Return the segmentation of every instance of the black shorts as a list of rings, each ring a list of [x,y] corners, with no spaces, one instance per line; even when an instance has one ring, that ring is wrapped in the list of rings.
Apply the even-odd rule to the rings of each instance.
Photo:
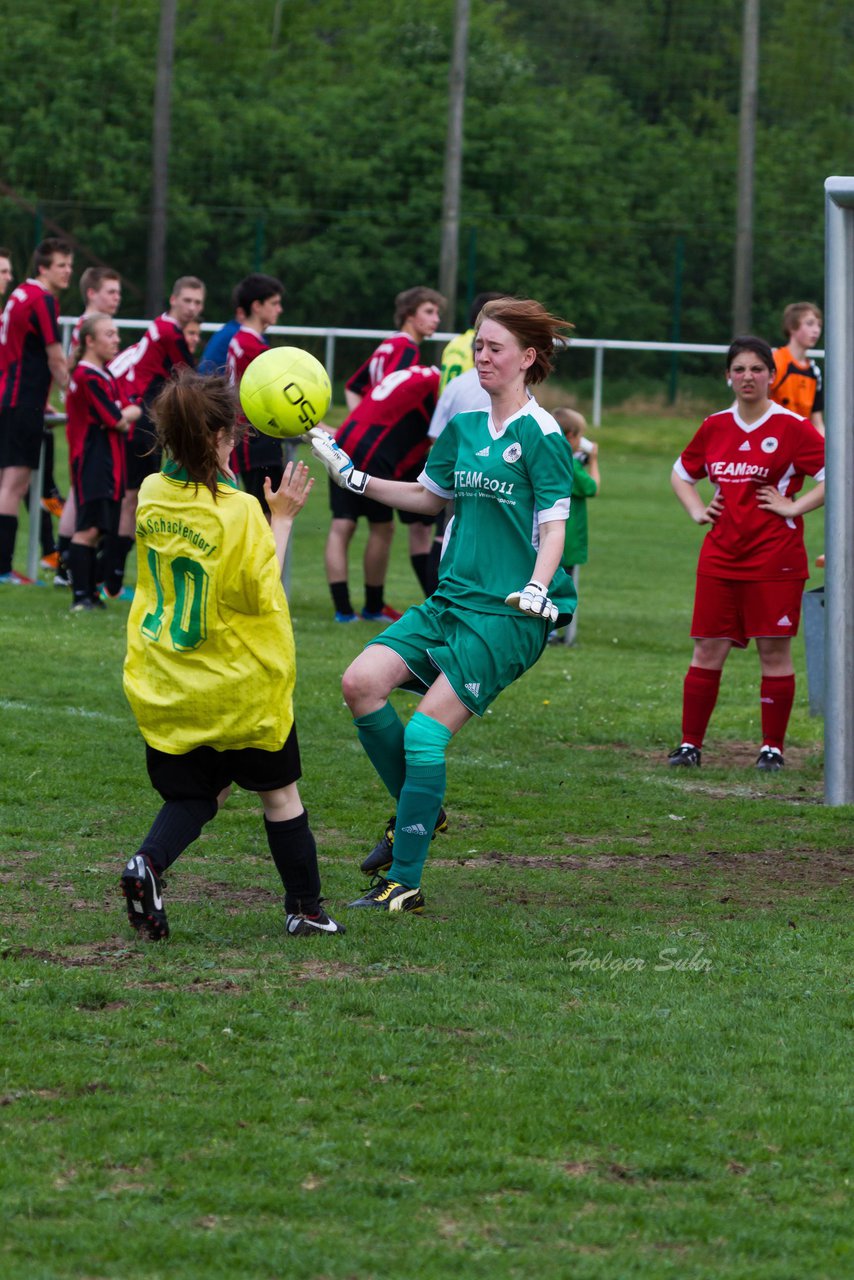
[[[121,508],[121,501],[104,498],[92,500],[77,506],[75,530],[78,532],[92,528],[96,528],[103,534],[115,536],[118,530]]]
[[[297,781],[301,776],[301,762],[295,723],[281,749],[272,752],[255,748],[219,751],[210,746],[201,746],[181,755],[168,754],[146,745],[146,764],[152,785],[165,801],[174,801],[197,799],[214,800],[223,789],[233,783],[248,791],[260,792],[277,790]]]
[[[285,467],[281,464],[273,464],[260,467],[254,467],[239,474],[246,492],[257,498],[266,514],[267,508],[264,496],[264,479],[269,476],[274,492],[280,486]]]
[[[133,438],[126,438],[127,483],[126,487],[130,490],[138,490],[145,478],[160,471],[162,463],[162,452],[158,445],[150,420],[144,414],[133,427]]]
[[[394,509],[374,500],[339,487],[330,479],[329,484],[331,513],[334,519],[343,519],[357,522],[361,516],[371,523],[383,524],[392,522],[394,517]],[[407,511],[398,511],[398,519],[406,525],[419,523],[432,526],[435,517]]]
[[[16,407],[7,407],[0,414],[0,468],[11,467],[24,467],[34,470],[39,466],[44,430],[45,412],[43,408]]]

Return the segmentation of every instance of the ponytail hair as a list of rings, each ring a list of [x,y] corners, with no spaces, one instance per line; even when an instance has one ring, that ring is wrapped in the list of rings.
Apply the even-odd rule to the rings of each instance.
[[[173,375],[153,402],[151,412],[158,442],[168,456],[186,472],[193,483],[207,487],[216,501],[219,471],[217,433],[224,431],[236,441],[242,433],[238,428],[238,403],[235,389],[227,376],[201,376],[187,366],[181,366]]]
[[[82,321],[78,333],[77,342],[70,353],[69,370],[73,369],[85,356],[87,338],[93,336],[98,323],[104,320],[110,321],[112,318],[105,313],[94,312],[85,316]]]

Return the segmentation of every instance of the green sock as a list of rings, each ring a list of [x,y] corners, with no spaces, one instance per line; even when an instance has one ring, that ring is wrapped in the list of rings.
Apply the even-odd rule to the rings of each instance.
[[[390,704],[386,704],[378,710],[354,720],[359,739],[370,761],[391,795],[397,800],[403,785],[405,774],[404,727],[396,712]]]
[[[406,774],[399,798],[393,850],[393,862],[387,878],[411,888],[418,888],[446,787],[445,750],[453,735],[447,727],[417,711],[411,718],[405,732]]]
[[[418,888],[446,788],[446,769],[444,761],[440,764],[407,765],[406,778],[399,798],[393,848],[393,863],[386,875],[389,880],[403,884],[410,888]]]

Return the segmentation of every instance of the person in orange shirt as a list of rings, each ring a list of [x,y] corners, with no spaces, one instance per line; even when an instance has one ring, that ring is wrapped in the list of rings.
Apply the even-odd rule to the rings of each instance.
[[[821,309],[811,301],[788,304],[784,311],[782,321],[783,331],[787,339],[787,345],[774,350],[775,376],[769,391],[770,399],[790,410],[810,420],[823,437],[825,433],[823,414],[823,391],[821,371],[815,362],[808,358],[807,352],[816,346],[821,336],[823,319]]]

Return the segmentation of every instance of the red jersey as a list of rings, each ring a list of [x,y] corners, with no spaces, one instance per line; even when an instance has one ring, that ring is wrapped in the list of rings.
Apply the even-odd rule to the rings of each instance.
[[[231,455],[232,466],[235,471],[243,474],[252,469],[281,465],[282,459],[281,442],[248,426],[242,439]],[[226,367],[229,378],[238,389],[244,373],[251,362],[270,347],[266,339],[249,326],[241,326],[231,339],[228,348]],[[246,424],[246,419],[241,410],[240,420]]]
[[[60,342],[57,300],[35,279],[29,279],[14,289],[4,309],[0,323],[0,408],[18,407],[43,409],[47,402],[51,379],[46,347]]]
[[[165,313],[151,321],[142,338],[138,342],[117,355],[110,365],[110,371],[119,382],[125,395],[133,403],[142,402],[148,407],[174,369],[183,365],[193,366],[193,361],[181,328],[173,318]]]
[[[408,335],[399,331],[383,341],[375,350],[371,356],[350,378],[345,384],[346,389],[363,396],[380,383],[388,374],[400,369],[404,369],[418,363],[419,345]]]
[[[427,433],[438,393],[440,371],[437,367],[416,365],[389,373],[361,402],[340,427],[334,438],[353,460],[356,467],[383,478],[415,479],[421,470],[430,445]]]
[[[116,379],[107,371],[85,361],[80,361],[72,372],[66,396],[66,431],[69,447],[69,461],[78,498],[83,502],[100,498],[121,499],[125,488],[125,452],[123,434],[116,429],[121,417],[124,402]]]
[[[758,506],[755,493],[760,486],[773,485],[788,498],[797,495],[807,474],[817,481],[824,480],[824,440],[809,421],[773,403],[761,419],[751,424],[743,422],[734,408],[707,417],[674,466],[677,474],[692,484],[707,475],[724,499],[723,512],[703,539],[698,568],[700,574],[744,580],[806,579],[809,575],[803,537],[803,517],[783,518]]]

